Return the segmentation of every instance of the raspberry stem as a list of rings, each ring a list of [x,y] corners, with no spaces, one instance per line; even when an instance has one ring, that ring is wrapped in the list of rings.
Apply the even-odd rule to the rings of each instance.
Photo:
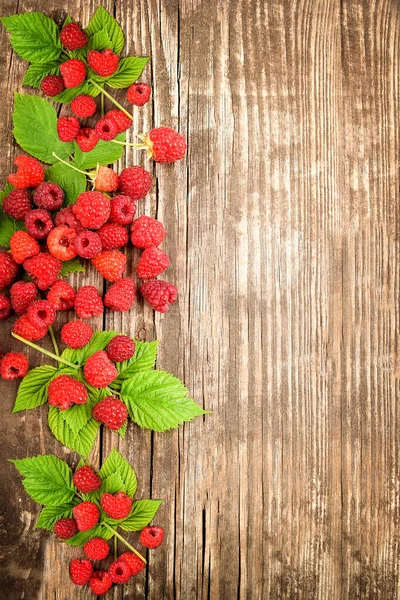
[[[111,531],[113,534],[115,536],[121,541],[135,554],[146,564],[147,564],[147,562],[145,558],[135,549],[114,529],[105,522],[103,521],[102,520],[101,524]]]
[[[57,156],[56,153],[52,152],[52,155],[59,161],[65,164],[66,165],[70,168],[87,176],[89,176],[88,172],[80,169],[71,164],[71,162],[66,161]]]
[[[37,350],[43,354],[57,361],[75,369],[79,369],[80,365],[74,364],[47,350],[35,344],[12,332],[12,336],[16,339],[33,348]]]
[[[56,356],[60,356],[60,354],[58,346],[54,332],[51,326],[50,326],[48,330],[49,332],[50,337],[51,337]]]
[[[112,102],[116,106],[126,115],[133,121],[133,117],[121,104],[117,102],[113,96],[106,91],[106,90],[91,79],[88,80],[89,84],[90,83],[95,87]]]
[[[147,149],[147,145],[143,143],[132,143],[119,141],[114,139],[115,140],[110,140],[114,143],[122,145],[131,147],[135,147],[139,149]]]

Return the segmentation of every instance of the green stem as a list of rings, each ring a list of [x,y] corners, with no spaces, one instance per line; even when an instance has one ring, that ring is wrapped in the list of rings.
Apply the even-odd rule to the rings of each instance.
[[[60,352],[58,346],[54,332],[51,326],[48,330],[52,341],[56,356],[60,356]]]
[[[55,154],[57,153],[52,152],[53,156],[58,160],[66,165],[70,168],[85,175],[85,176],[89,176],[88,172],[80,169],[76,167],[69,162],[62,159]]]
[[[135,147],[139,149],[146,149],[147,147],[145,144],[141,143],[132,143],[124,142],[113,139],[114,140],[110,140],[114,143],[126,146]]]
[[[145,558],[135,549],[114,529],[102,520],[101,524],[107,528],[108,530],[112,532],[114,536],[115,536],[121,541],[135,554],[146,564],[147,564],[147,562]]]
[[[117,102],[113,96],[106,91],[106,90],[91,79],[87,80],[112,102],[116,106],[125,114],[132,120],[133,120],[133,116],[119,103]]]
[[[75,369],[81,368],[80,366],[72,363],[68,361],[37,345],[12,332],[12,336],[18,340],[33,348],[37,350],[43,354],[57,361]]]

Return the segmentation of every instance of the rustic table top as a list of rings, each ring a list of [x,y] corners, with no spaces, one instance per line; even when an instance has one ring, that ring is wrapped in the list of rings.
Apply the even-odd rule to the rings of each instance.
[[[400,3],[395,0],[159,0],[105,1],[104,6],[119,19],[127,38],[126,53],[152,56],[143,78],[153,85],[154,101],[135,113],[134,130],[140,132],[161,124],[175,127],[188,138],[188,158],[174,166],[153,168],[157,184],[140,207],[140,214],[156,215],[165,223],[168,234],[166,248],[173,262],[168,277],[181,288],[179,302],[163,317],[139,302],[129,316],[108,312],[94,323],[96,327],[121,330],[146,340],[160,339],[158,366],[182,377],[196,401],[214,413],[172,432],[158,435],[130,426],[125,440],[103,431],[92,460],[97,466],[115,445],[136,469],[139,480],[138,497],[165,498],[157,520],[166,527],[166,543],[151,555],[149,570],[114,592],[113,598],[161,600],[303,599],[400,599],[399,336],[400,237],[399,178],[399,60]],[[39,509],[25,494],[19,475],[7,460],[51,452],[74,463],[76,456],[54,440],[47,427],[45,409],[10,415],[17,385],[2,382],[0,470],[2,493],[0,531],[3,578],[0,595],[8,600],[23,598],[47,600],[87,599],[92,594],[71,585],[66,564],[79,550],[72,550],[33,526]],[[26,64],[13,54],[5,29],[1,28],[0,130],[2,143],[1,182],[5,182],[18,149],[12,138],[13,91],[20,90]],[[61,24],[67,12],[85,25],[98,1],[2,0],[2,14],[42,9]],[[73,283],[103,285],[93,269],[72,278]],[[11,322],[1,324],[1,343],[7,350],[19,346],[10,342]],[[119,166],[138,163],[139,155],[130,148]],[[29,351],[31,365],[40,364],[37,353]]]

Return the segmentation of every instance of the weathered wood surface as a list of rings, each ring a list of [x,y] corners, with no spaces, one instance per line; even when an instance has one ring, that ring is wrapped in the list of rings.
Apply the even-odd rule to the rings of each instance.
[[[105,1],[105,5],[121,22],[128,40],[126,52],[152,55],[146,78],[154,88],[154,102],[137,112],[136,132],[161,124],[177,127],[189,140],[188,159],[175,166],[154,168],[157,184],[140,211],[162,218],[169,234],[165,246],[173,261],[169,276],[181,289],[179,304],[162,318],[140,303],[128,317],[108,313],[96,326],[120,329],[147,339],[160,338],[159,366],[182,376],[197,401],[215,412],[173,433],[152,435],[130,426],[125,442],[105,432],[92,460],[97,464],[115,443],[138,471],[139,495],[166,498],[158,519],[167,529],[165,545],[151,554],[149,571],[114,593],[113,598],[161,600],[356,599],[392,600],[400,597],[399,343],[399,58],[400,4],[395,0],[224,0]],[[18,475],[6,460],[50,451],[74,461],[46,429],[46,408],[10,417],[16,386],[2,383],[1,488],[2,597],[61,600],[90,598],[89,592],[71,587],[65,565],[74,552],[32,528],[39,508],[26,497]],[[1,136],[3,155],[0,180],[4,182],[18,148],[12,143],[12,92],[19,88],[27,65],[14,56],[1,28]],[[2,0],[2,14],[41,9],[61,22],[67,10],[85,25],[98,2]],[[14,347],[7,336],[11,325],[1,325],[5,349]],[[138,161],[134,151],[127,153],[120,166]],[[93,271],[84,280],[101,285]],[[39,359],[29,352],[33,365]]]

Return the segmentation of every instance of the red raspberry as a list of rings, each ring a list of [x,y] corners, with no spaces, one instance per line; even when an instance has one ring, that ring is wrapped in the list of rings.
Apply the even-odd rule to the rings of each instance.
[[[119,561],[123,561],[130,567],[131,573],[131,577],[136,575],[145,569],[146,565],[142,559],[135,554],[130,552],[126,552],[119,556]]]
[[[130,128],[132,124],[132,118],[128,117],[124,112],[118,109],[109,110],[105,115],[106,118],[111,118],[116,123],[119,133],[123,132]]]
[[[76,238],[76,231],[65,225],[61,225],[61,226],[54,228],[50,233],[47,239],[47,246],[51,254],[56,258],[63,261],[67,261],[77,256],[77,253],[72,241]]]
[[[144,283],[140,288],[140,292],[153,309],[161,313],[166,313],[169,309],[171,304],[172,304],[176,301],[178,294],[178,289],[174,285],[162,280],[152,280]]]
[[[69,567],[69,571],[72,582],[77,585],[85,585],[91,578],[93,569],[92,564],[89,560],[83,559],[73,559],[70,563]]]
[[[125,246],[128,242],[129,237],[127,230],[123,227],[117,224],[108,223],[102,226],[98,231],[102,246],[104,250],[110,250],[119,248]]]
[[[155,247],[151,247],[146,249],[142,254],[137,265],[137,273],[138,277],[145,280],[154,278],[161,274],[169,267],[170,263],[169,256],[160,249]]]
[[[151,93],[151,87],[148,83],[143,83],[137,82],[139,83],[134,83],[128,88],[127,95],[127,100],[134,105],[138,106],[142,106],[147,103],[150,97]]]
[[[73,206],[73,211],[83,226],[92,229],[99,229],[108,219],[111,211],[110,200],[100,192],[90,191],[79,194],[76,202]]]
[[[86,387],[82,383],[70,376],[66,375],[62,375],[55,378],[50,384],[48,390],[48,401],[50,405],[58,407],[61,410],[65,410],[69,408],[74,404],[85,404],[88,399],[88,393]]]
[[[94,561],[98,561],[103,560],[108,557],[109,551],[109,547],[106,541],[102,538],[93,538],[84,544],[83,549],[84,552],[88,558]]]
[[[29,341],[37,341],[41,339],[45,336],[47,332],[47,328],[39,328],[31,323],[26,314],[24,314],[16,320],[13,326],[12,332],[20,336]]]
[[[33,282],[18,281],[11,287],[10,291],[11,303],[14,310],[18,315],[25,314],[30,304],[36,299],[38,292],[36,287]]]
[[[102,300],[97,290],[94,286],[83,286],[78,290],[75,301],[75,308],[77,316],[84,319],[100,315],[103,313],[104,309]]]
[[[40,290],[45,290],[52,286],[54,282],[58,279],[62,266],[61,261],[52,256],[50,253],[45,252],[25,260],[23,266],[28,275],[34,282]]]
[[[98,388],[105,388],[118,377],[118,372],[113,364],[108,357],[105,351],[101,350],[96,352],[91,356],[89,357],[84,366],[84,375],[87,382],[91,385]]]
[[[151,153],[154,161],[165,164],[174,162],[183,158],[186,152],[186,142],[182,135],[172,129],[165,127],[159,127],[161,128],[152,129],[148,134],[146,138],[146,142]]]
[[[64,142],[69,142],[73,141],[76,137],[80,129],[80,124],[79,120],[75,117],[71,116],[63,116],[58,118],[57,125],[57,131],[59,139]]]
[[[1,293],[0,294],[0,320],[4,320],[8,318],[11,314],[12,310],[11,305],[11,303],[8,297]]]
[[[86,494],[92,492],[96,490],[101,486],[102,482],[101,478],[88,466],[86,465],[77,469],[73,477],[73,482],[76,488],[81,492]]]
[[[129,336],[123,335],[118,335],[113,338],[108,344],[106,348],[107,354],[111,361],[116,362],[122,362],[130,359],[134,355],[136,347],[134,342]]]
[[[81,230],[82,226],[77,218],[73,212],[71,205],[67,207],[62,209],[56,214],[55,219],[55,225],[58,226],[63,225],[67,225],[72,228],[77,230],[77,232]]]
[[[92,410],[92,414],[94,418],[105,425],[113,431],[116,431],[126,423],[128,414],[127,408],[123,402],[116,398],[111,397],[107,397],[94,406]]]
[[[108,572],[113,583],[120,584],[126,583],[130,579],[131,575],[131,571],[129,565],[124,561],[116,560],[108,567]]]
[[[70,107],[73,113],[77,116],[83,118],[87,118],[93,115],[96,111],[97,106],[95,100],[89,95],[84,94],[80,95],[71,101]]]
[[[102,244],[100,238],[98,234],[92,231],[84,230],[76,236],[73,242],[74,247],[80,257],[84,258],[89,259],[93,258],[97,256],[101,253],[102,249]]]
[[[117,173],[113,169],[103,166],[99,168],[99,169],[97,174],[95,178],[95,188],[97,191],[110,192],[117,190],[119,182],[119,178]]]
[[[129,225],[132,221],[136,213],[136,205],[132,198],[128,196],[118,195],[111,199],[111,210],[109,220],[110,223],[116,223],[120,225]]]
[[[60,34],[60,39],[65,48],[72,51],[82,48],[86,45],[88,41],[88,37],[80,28],[76,23],[68,23],[62,30]]]
[[[126,518],[129,514],[131,510],[133,500],[122,491],[115,494],[115,495],[108,493],[104,493],[101,497],[100,503],[103,510],[113,519],[118,520]]]
[[[101,252],[98,256],[92,259],[92,263],[102,276],[107,280],[111,282],[117,281],[121,278],[126,266],[127,257],[119,250],[106,250]]]
[[[86,76],[86,68],[83,62],[77,59],[70,59],[60,65],[60,72],[63,79],[64,84],[66,88],[73,88],[81,84],[85,80]]]
[[[109,118],[104,117],[104,118],[98,120],[95,126],[95,130],[100,139],[107,141],[113,140],[118,134],[118,128],[114,120]]]
[[[164,531],[162,527],[156,526],[146,526],[142,531],[139,538],[142,545],[150,549],[154,549],[161,545],[164,537]]]
[[[25,225],[27,230],[30,235],[36,239],[42,240],[46,238],[54,226],[53,221],[49,212],[43,209],[36,209],[28,212],[25,216]]]
[[[76,142],[82,152],[88,152],[92,150],[97,144],[99,140],[99,137],[97,133],[93,128],[86,127],[80,129],[75,139]]]
[[[23,220],[25,216],[32,208],[32,204],[30,196],[26,189],[16,189],[11,191],[9,195],[3,199],[2,206],[3,211],[7,214],[14,219],[19,220]]]
[[[64,192],[61,187],[56,184],[52,182],[44,182],[38,186],[33,195],[33,200],[37,207],[49,211],[55,211],[61,208],[64,201]]]
[[[127,312],[132,306],[135,300],[136,292],[136,286],[133,280],[127,277],[121,279],[112,285],[110,287],[106,293],[104,299],[105,306],[115,311]]]
[[[85,531],[90,529],[96,525],[99,520],[100,516],[99,510],[95,504],[89,501],[86,501],[79,504],[73,508],[73,514],[76,521],[77,525],[79,531]]]
[[[95,50],[89,51],[87,60],[89,65],[96,73],[102,77],[106,77],[110,76],[116,72],[118,68],[119,56],[110,49],[106,49],[100,52]]]
[[[19,155],[14,160],[14,162],[17,167],[17,173],[11,174],[8,176],[8,180],[15,188],[22,188],[37,187],[44,179],[44,171],[40,163],[37,159],[23,155]]]
[[[54,534],[60,539],[67,540],[74,536],[78,532],[75,520],[71,518],[60,518],[55,524],[53,530]]]
[[[16,263],[22,264],[26,258],[37,255],[40,251],[40,247],[37,241],[25,231],[20,230],[11,235],[10,242],[10,248],[11,254]]]
[[[112,585],[112,581],[110,575],[106,571],[102,570],[98,570],[93,572],[92,576],[89,581],[89,585],[92,591],[98,596],[103,595],[109,590]]]
[[[54,307],[56,311],[67,310],[73,307],[75,303],[75,299],[76,295],[75,291],[69,283],[63,280],[57,280],[51,287],[47,295],[47,299]]]
[[[93,335],[93,331],[91,327],[86,323],[81,321],[71,321],[64,325],[61,331],[61,338],[64,343],[70,348],[75,349],[84,347],[91,339]]]
[[[1,377],[5,380],[15,380],[19,378],[23,378],[27,374],[29,366],[27,357],[24,354],[15,352],[9,352],[2,358],[0,366],[0,371]]]
[[[42,92],[46,95],[50,97],[54,97],[60,94],[65,88],[64,82],[61,76],[55,75],[49,75],[44,77],[40,84],[40,88]]]
[[[148,248],[154,246],[159,246],[165,238],[166,234],[163,224],[159,221],[151,217],[145,216],[141,216],[133,222],[130,229],[131,235],[131,240],[133,245],[138,248]]]
[[[16,276],[18,272],[18,266],[13,259],[9,253],[3,250],[0,250],[0,290],[8,286],[13,280]]]
[[[47,300],[39,300],[34,302],[30,305],[26,314],[30,322],[35,326],[39,328],[47,328],[51,326],[54,322],[56,317],[56,311],[53,305]]]
[[[134,200],[140,199],[147,195],[152,185],[152,181],[150,173],[141,167],[139,166],[134,166],[123,169],[120,175],[119,184],[119,189],[122,194],[129,196]]]

